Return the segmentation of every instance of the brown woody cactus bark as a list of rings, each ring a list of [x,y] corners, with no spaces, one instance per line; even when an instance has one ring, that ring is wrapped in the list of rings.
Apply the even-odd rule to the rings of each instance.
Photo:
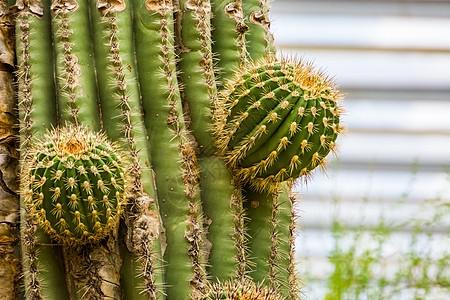
[[[18,256],[19,232],[19,199],[17,194],[18,186],[16,178],[16,173],[18,165],[18,160],[16,132],[16,123],[13,78],[14,62],[14,28],[11,16],[8,12],[7,4],[6,0],[0,1],[0,287],[0,299],[8,300],[11,299],[17,299],[20,270],[20,262]]]

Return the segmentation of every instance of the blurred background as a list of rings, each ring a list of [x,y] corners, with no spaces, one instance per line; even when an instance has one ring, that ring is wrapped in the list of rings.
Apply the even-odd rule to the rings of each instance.
[[[303,57],[333,76],[346,96],[343,102],[346,110],[343,121],[348,129],[347,135],[339,138],[340,151],[338,159],[332,159],[326,175],[317,173],[308,184],[299,183],[295,188],[299,192],[300,226],[296,244],[299,274],[304,284],[304,299],[450,299],[450,36],[450,1],[329,1],[277,0],[272,3],[271,18],[275,42],[284,55]]]

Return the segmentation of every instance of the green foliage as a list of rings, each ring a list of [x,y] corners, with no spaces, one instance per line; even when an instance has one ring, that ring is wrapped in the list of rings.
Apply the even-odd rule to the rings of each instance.
[[[344,219],[344,214],[339,211],[339,201],[337,199],[336,212],[331,230],[334,244],[328,255],[328,259],[331,270],[325,276],[326,283],[309,274],[307,269],[302,270],[301,276],[306,286],[305,294],[313,293],[310,288],[326,290],[325,299],[341,300],[348,299],[444,299],[450,292],[450,253],[447,246],[450,239],[448,230],[445,226],[450,211],[448,203],[440,198],[423,200],[416,213],[403,221],[388,221],[388,214],[394,210],[384,206],[384,211],[377,224],[371,226],[365,225],[352,226]],[[425,210],[432,210],[434,214],[425,214]],[[307,268],[317,268],[313,264]],[[308,256],[301,259],[307,262]],[[317,284],[324,284],[320,288]]]

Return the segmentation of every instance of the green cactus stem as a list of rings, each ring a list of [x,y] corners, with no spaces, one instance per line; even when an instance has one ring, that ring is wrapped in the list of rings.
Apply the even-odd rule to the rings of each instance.
[[[264,57],[273,56],[275,52],[273,37],[270,31],[269,10],[269,0],[245,0],[242,4],[244,17],[248,22],[249,30],[245,37],[247,42],[246,47],[248,53],[252,60],[258,60]]]
[[[247,214],[248,221],[245,223],[250,237],[249,242],[249,260],[252,264],[247,264],[248,272],[255,282],[260,282],[290,299],[298,299],[299,295],[299,284],[297,275],[295,271],[295,261],[293,245],[296,220],[295,210],[293,209],[295,198],[295,194],[291,192],[291,187],[283,183],[279,190],[269,193],[265,191],[259,192],[253,190],[247,186],[243,190],[245,200],[244,204]]]
[[[211,13],[210,1],[200,0],[178,0],[180,6],[179,21],[175,24],[177,25],[176,32],[178,33],[177,44],[180,60],[177,65],[180,72],[180,77],[182,84],[182,94],[184,103],[188,107],[189,117],[189,126],[192,131],[198,145],[198,153],[210,156],[216,152],[216,148],[214,144],[214,137],[212,133],[212,115],[211,110],[216,105],[217,99],[217,91],[213,66],[213,60],[211,48],[211,27],[210,23]]]
[[[280,204],[281,209],[280,216],[280,239],[282,241],[281,252],[286,255],[286,259],[281,259],[277,265],[280,267],[280,277],[283,283],[287,282],[287,285],[282,285],[280,289],[283,294],[289,296],[290,299],[298,299],[301,294],[301,289],[302,284],[300,281],[296,268],[296,262],[294,245],[297,234],[297,227],[299,216],[298,212],[299,210],[297,197],[299,197],[297,193],[292,191],[293,187],[290,185],[283,189],[287,192],[282,193]]]
[[[96,69],[105,71],[97,73],[100,101],[102,109],[102,117],[104,130],[112,140],[117,141],[128,153],[131,159],[129,193],[127,205],[124,212],[124,224],[120,236],[125,240],[121,253],[123,262],[121,273],[122,297],[129,299],[157,299],[162,297],[164,293],[162,259],[161,255],[159,214],[155,202],[156,196],[152,171],[150,167],[149,150],[146,131],[144,126],[139,97],[140,93],[137,78],[132,37],[133,37],[130,5],[129,1],[92,1],[91,6],[95,52]],[[143,226],[148,231],[142,230]]]
[[[244,213],[242,205],[242,199],[241,190],[239,184],[234,181],[228,169],[226,168],[222,159],[217,157],[200,157],[199,162],[201,181],[203,205],[207,227],[208,241],[212,243],[209,249],[209,257],[207,271],[212,281],[216,280],[223,281],[231,278],[242,279],[246,276],[246,263],[245,259],[246,241],[244,226]]]
[[[157,188],[158,201],[165,230],[167,246],[164,255],[164,259],[167,264],[165,270],[166,293],[169,299],[189,299],[190,295],[203,290],[205,283],[205,272],[203,268],[203,236],[201,220],[201,207],[198,199],[199,195],[198,188],[199,175],[195,152],[189,143],[185,128],[180,96],[176,74],[176,66],[174,52],[174,40],[173,7],[172,1],[136,1],[134,3],[136,47],[137,60],[143,62],[137,66],[141,88],[146,128],[149,133],[150,149]]]
[[[182,96],[184,106],[189,115],[188,125],[194,136],[198,145],[197,150],[201,181],[201,196],[205,217],[208,223],[207,238],[212,245],[208,249],[209,258],[207,267],[208,275],[213,279],[217,279],[221,281],[236,277],[243,277],[245,268],[237,268],[238,262],[243,260],[243,237],[237,236],[244,231],[237,228],[243,225],[242,218],[239,214],[240,201],[236,198],[240,195],[233,185],[232,178],[222,159],[216,156],[217,149],[214,142],[212,110],[217,106],[217,91],[213,65],[211,46],[211,6],[209,1],[199,0],[179,0],[180,12],[178,18],[176,31],[179,35],[176,40],[179,51],[180,60],[177,65],[180,72],[179,77],[183,87]]]
[[[16,31],[17,41],[16,40],[18,71],[19,116],[21,121],[20,135],[21,147],[21,156],[24,157],[33,137],[43,138],[46,129],[50,129],[55,120],[55,115],[56,106],[52,56],[51,33],[49,1],[32,1],[28,2],[18,1],[15,7],[18,11]],[[36,223],[30,206],[26,204],[22,195],[21,200],[21,233],[25,294],[28,299],[40,299],[44,297],[51,299],[68,299],[69,295],[65,279],[61,246],[53,244],[48,236]],[[21,178],[21,185],[26,184]]]
[[[102,136],[96,135],[76,127],[67,127],[50,132],[43,141],[33,145],[27,154],[24,164],[24,171],[26,178],[25,190],[26,194],[25,202],[33,208],[35,217],[39,224],[50,237],[60,243],[75,245],[80,245],[88,243],[97,244],[109,235],[109,231],[115,227],[125,201],[124,195],[125,183],[123,160],[117,153],[117,149]]]
[[[278,280],[274,264],[275,257],[279,254],[278,249],[279,245],[278,226],[279,207],[278,200],[279,196],[276,192],[269,194],[264,192],[260,193],[254,192],[246,192],[250,189],[244,187],[243,194],[245,200],[244,204],[247,214],[248,222],[246,222],[248,235],[251,237],[249,247],[249,259],[252,263],[247,265],[248,271],[255,282],[264,282],[273,289],[276,287]]]
[[[85,0],[54,0],[51,6],[53,17],[52,23],[53,27],[53,38],[55,46],[56,62],[57,93],[58,97],[62,124],[69,122],[73,124],[87,126],[96,131],[100,130],[99,115],[98,111],[96,85],[94,63],[92,55],[93,51],[92,39],[88,38],[90,34],[89,17],[89,1]]]
[[[220,148],[226,153],[228,165],[236,176],[258,190],[276,190],[280,182],[294,180],[300,176],[305,176],[318,166],[323,167],[325,156],[335,149],[335,141],[342,128],[339,123],[341,109],[337,102],[342,96],[330,79],[321,73],[314,70],[310,64],[302,61],[284,60],[278,61],[274,58],[266,58],[261,61],[247,65],[228,83],[227,90],[223,93],[224,105],[226,110],[218,140]]]
[[[242,10],[242,0],[211,0],[211,9],[213,17],[211,21],[212,30],[211,34],[212,40],[212,50],[217,60],[217,64],[215,69],[216,85],[220,91],[223,87],[225,82],[232,78],[233,74],[241,65],[247,61],[247,56],[245,35],[248,30],[248,26],[245,22]],[[235,188],[231,202],[232,204],[232,212],[234,216],[234,228],[233,232],[234,244],[237,251],[235,258],[237,262],[236,277],[237,280],[243,280],[247,276],[246,271],[246,266],[248,262],[246,258],[247,239],[244,226],[245,213],[242,204],[241,181],[232,179],[232,184]],[[217,101],[213,110],[214,116],[213,131],[216,132],[221,128],[218,128],[216,118],[222,114],[223,109]],[[217,218],[219,220],[220,216],[213,217],[213,213],[215,213],[214,206],[211,201],[211,204],[205,203],[205,210],[208,216],[210,210],[211,219]],[[228,279],[223,277],[217,276],[218,279],[223,281]],[[221,158],[221,153],[217,155]],[[220,256],[220,251],[216,253]],[[214,243],[212,249],[214,252]]]
[[[228,80],[232,78],[234,72],[237,71],[241,64],[247,61],[245,34],[248,30],[248,25],[244,22],[244,18],[242,10],[242,0],[211,0],[212,12],[214,16],[211,21],[213,29],[212,33],[213,45],[213,53],[218,57],[217,69],[217,78],[221,81],[217,84],[220,88]]]

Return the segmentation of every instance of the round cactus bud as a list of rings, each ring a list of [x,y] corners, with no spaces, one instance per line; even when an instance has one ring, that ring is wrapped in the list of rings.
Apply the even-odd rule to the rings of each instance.
[[[236,299],[249,300],[281,300],[285,298],[275,291],[261,285],[258,285],[253,282],[249,280],[240,281],[234,280],[236,281],[227,281],[222,283],[210,284],[206,292],[202,295],[197,297],[196,299],[206,300],[211,299],[217,299],[232,300]]]
[[[97,243],[110,234],[111,230],[116,224],[125,200],[124,195],[125,190],[124,163],[117,152],[117,147],[106,140],[104,134],[95,134],[78,127],[68,127],[55,130],[47,134],[44,140],[36,142],[29,150],[24,162],[25,188],[25,200],[27,204],[32,206],[35,217],[42,228],[56,241],[69,244],[76,244]]]
[[[301,176],[307,175],[318,166],[324,166],[324,158],[335,149],[335,141],[339,132],[341,132],[340,117],[342,110],[338,103],[342,96],[333,82],[322,73],[315,70],[309,62],[271,58],[266,58],[262,60],[244,65],[227,84],[216,112],[218,134],[217,139],[218,146],[225,154],[228,166],[239,179],[260,190],[266,190],[275,187],[282,181],[293,180]]]

